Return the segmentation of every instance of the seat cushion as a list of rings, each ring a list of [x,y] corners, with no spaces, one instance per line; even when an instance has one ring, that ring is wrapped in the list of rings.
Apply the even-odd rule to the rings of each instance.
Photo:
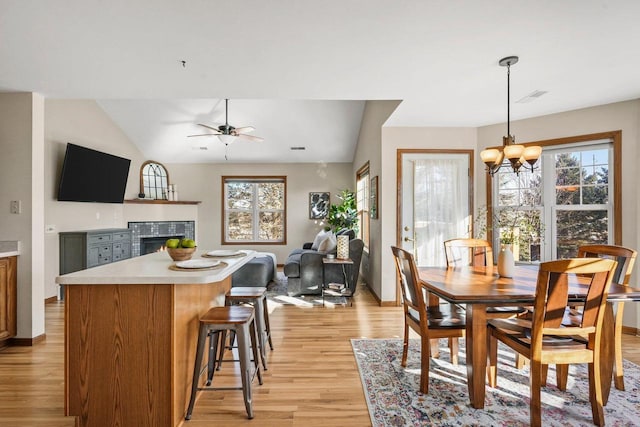
[[[232,286],[235,287],[241,286],[262,287],[266,287],[269,282],[274,276],[274,263],[272,257],[258,257],[252,259],[233,273],[232,276]]]

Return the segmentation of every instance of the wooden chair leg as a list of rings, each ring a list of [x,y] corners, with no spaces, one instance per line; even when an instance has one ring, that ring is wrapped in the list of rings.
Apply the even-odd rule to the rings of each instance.
[[[528,359],[520,354],[516,352],[515,357],[515,365],[516,369],[521,370],[528,364]]]
[[[556,364],[556,382],[558,389],[563,390],[561,391],[566,391],[568,375],[569,365],[565,364]],[[549,365],[544,365],[547,366]]]
[[[421,341],[421,363],[420,386],[420,391],[424,394],[428,394],[429,384],[430,353],[430,343],[428,339],[422,338]]]
[[[622,348],[621,342],[622,340],[622,317],[624,305],[623,303],[618,303],[617,306],[616,318],[614,326],[615,355],[614,374],[614,384],[616,389],[623,391],[625,390],[624,383]]]
[[[530,423],[531,427],[541,427],[541,398],[542,376],[543,366],[549,366],[547,365],[542,365],[538,362],[531,360],[530,385]]]
[[[457,337],[451,337],[448,339],[449,343],[449,347],[451,358],[451,363],[454,365],[458,365],[458,364],[459,342]]]
[[[589,397],[591,405],[593,421],[596,426],[605,426],[603,403],[603,394],[601,381],[600,364],[600,359],[596,355],[593,362],[588,365],[589,375]]]
[[[409,327],[405,319],[404,333],[403,346],[403,350],[401,364],[402,367],[406,367],[407,363],[408,350],[409,342]]]
[[[487,371],[488,382],[490,387],[495,388],[497,385],[497,339],[490,334],[492,333],[487,333],[487,352],[488,356]]]
[[[541,365],[541,378],[540,376],[541,385],[542,387],[546,387],[547,383],[548,371],[549,367],[546,363],[545,365]]]
[[[431,356],[435,358],[439,358],[440,355],[439,350],[439,339],[431,339],[430,348],[431,346]]]

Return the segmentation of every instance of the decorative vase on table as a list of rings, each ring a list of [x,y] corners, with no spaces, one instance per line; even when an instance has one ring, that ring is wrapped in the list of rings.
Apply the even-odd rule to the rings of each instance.
[[[347,235],[340,235],[338,236],[337,237],[337,251],[336,255],[338,259],[345,259],[349,258],[349,236]]]
[[[513,277],[515,265],[514,255],[513,254],[511,245],[503,244],[498,255],[498,272],[501,277],[505,277],[509,278]]]

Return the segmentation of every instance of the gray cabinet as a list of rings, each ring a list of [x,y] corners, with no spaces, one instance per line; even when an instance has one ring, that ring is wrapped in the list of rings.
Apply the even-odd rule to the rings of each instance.
[[[131,254],[131,239],[132,231],[128,229],[100,229],[94,230],[71,232],[59,232],[59,266],[61,275],[130,258]]]

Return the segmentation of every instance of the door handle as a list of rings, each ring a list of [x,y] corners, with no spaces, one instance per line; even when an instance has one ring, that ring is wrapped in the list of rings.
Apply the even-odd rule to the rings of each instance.
[[[405,236],[404,239],[405,242],[412,242],[415,240],[408,237]]]

